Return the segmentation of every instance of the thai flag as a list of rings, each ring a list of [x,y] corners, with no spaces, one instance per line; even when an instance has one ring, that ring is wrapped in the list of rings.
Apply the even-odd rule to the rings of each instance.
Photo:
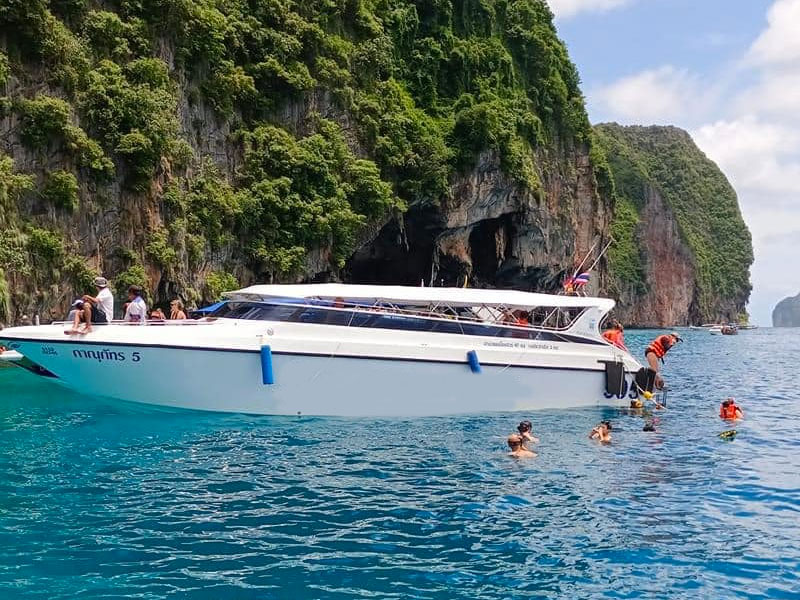
[[[574,286],[579,287],[585,286],[589,282],[590,278],[590,273],[582,273],[574,278]]]

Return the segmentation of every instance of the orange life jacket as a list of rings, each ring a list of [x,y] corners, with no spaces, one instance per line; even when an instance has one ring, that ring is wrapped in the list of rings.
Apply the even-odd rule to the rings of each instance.
[[[612,344],[624,350],[625,349],[624,338],[624,333],[616,329],[611,329],[603,332],[602,336]]]
[[[738,407],[733,403],[726,406],[721,404],[720,411],[720,417],[724,419],[735,419],[737,415],[736,415]]]
[[[674,344],[670,335],[661,335],[651,342],[644,353],[646,354],[652,352],[661,360]]]

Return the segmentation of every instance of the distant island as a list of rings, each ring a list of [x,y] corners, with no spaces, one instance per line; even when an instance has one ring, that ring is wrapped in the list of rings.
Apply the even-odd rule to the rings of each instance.
[[[774,327],[800,327],[800,294],[793,297],[788,297],[780,301],[775,307],[772,314],[772,322]]]

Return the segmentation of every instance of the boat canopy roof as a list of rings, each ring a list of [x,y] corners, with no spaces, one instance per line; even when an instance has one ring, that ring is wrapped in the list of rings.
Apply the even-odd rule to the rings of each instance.
[[[294,284],[256,285],[234,291],[227,292],[223,295],[230,300],[256,300],[296,298],[304,300],[321,299],[335,300],[340,298],[347,301],[423,306],[438,304],[453,306],[497,306],[518,309],[528,309],[536,307],[548,307],[579,308],[594,307],[607,312],[615,306],[614,300],[605,298],[557,295],[525,292],[514,290],[438,287],[427,287],[323,283],[319,284]]]

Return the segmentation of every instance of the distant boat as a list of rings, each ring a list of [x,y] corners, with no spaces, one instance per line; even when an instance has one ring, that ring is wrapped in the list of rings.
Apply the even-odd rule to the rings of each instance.
[[[746,324],[748,325],[740,325],[738,328],[741,330],[751,330],[758,329],[757,325]]]
[[[713,335],[738,335],[738,329],[736,325],[715,325],[709,328],[709,332]]]

